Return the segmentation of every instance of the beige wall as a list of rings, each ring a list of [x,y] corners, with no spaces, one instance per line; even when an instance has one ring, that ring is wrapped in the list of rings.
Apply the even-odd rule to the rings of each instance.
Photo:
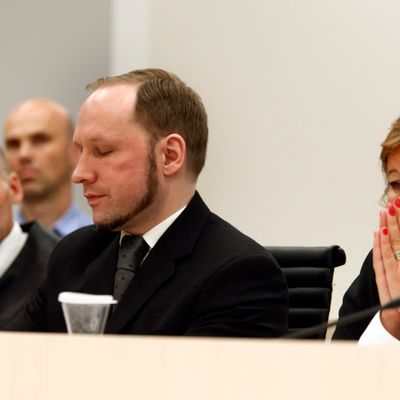
[[[207,164],[199,183],[200,191],[212,209],[265,245],[321,245],[337,243],[344,247],[348,255],[348,264],[337,271],[333,313],[337,310],[343,292],[357,272],[365,255],[371,246],[372,232],[376,225],[379,199],[383,187],[378,160],[379,145],[393,119],[399,114],[400,57],[397,50],[400,39],[400,4],[394,0],[301,0],[250,0],[246,2],[234,0],[129,0],[41,1],[2,0],[0,6],[0,45],[2,49],[0,105],[0,121],[16,102],[33,95],[49,96],[64,103],[75,115],[85,95],[84,85],[98,76],[146,66],[157,66],[173,70],[199,91],[205,102],[210,118],[210,144]]]
[[[274,245],[313,245],[340,244],[348,253],[348,264],[337,271],[332,314],[337,311],[343,292],[357,273],[372,243],[372,233],[377,224],[378,204],[383,187],[378,160],[379,146],[392,120],[400,114],[400,57],[398,52],[400,33],[400,5],[397,1],[353,0],[322,1],[318,0],[250,0],[245,2],[232,0],[203,0],[135,1],[119,0],[114,2],[114,12],[125,17],[114,22],[112,68],[115,73],[147,65],[167,68],[177,73],[200,92],[209,112],[211,133],[207,165],[199,185],[202,194],[212,209],[263,244]]]
[[[86,94],[85,85],[95,78],[109,73],[110,63],[110,45],[111,5],[110,0],[71,0],[67,1],[41,0],[30,1],[18,0],[0,0],[0,45],[1,51],[0,74],[0,122],[2,127],[6,115],[17,103],[32,96],[42,96],[52,98],[64,104],[71,112],[74,118]],[[82,199],[77,186],[76,195],[83,208],[88,209]]]

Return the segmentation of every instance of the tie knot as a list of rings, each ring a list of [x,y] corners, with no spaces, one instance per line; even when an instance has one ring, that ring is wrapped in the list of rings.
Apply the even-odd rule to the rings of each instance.
[[[125,262],[121,260],[123,264],[128,263],[133,261],[133,263],[137,269],[139,263],[140,264],[147,252],[149,247],[145,241],[141,236],[126,235],[121,239],[120,250],[120,256],[122,252],[122,257],[127,259]]]
[[[139,267],[149,248],[149,247],[143,238],[139,236],[125,235],[121,240],[118,258],[117,269],[114,280],[114,297],[119,301],[132,280],[135,276],[136,272]]]
[[[144,237],[133,235],[126,235],[122,238],[120,246],[122,248],[128,248],[134,251],[135,252],[139,249],[143,247],[149,247],[143,238]]]

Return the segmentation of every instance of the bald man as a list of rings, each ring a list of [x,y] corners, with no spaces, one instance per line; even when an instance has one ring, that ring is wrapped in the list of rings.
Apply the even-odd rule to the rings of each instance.
[[[5,150],[8,163],[11,170],[17,173],[21,181],[24,192],[24,197],[22,205],[16,217],[20,223],[36,220],[43,226],[60,236],[64,236],[80,227],[92,224],[91,218],[82,212],[73,201],[73,192],[71,182],[71,175],[75,165],[74,149],[72,144],[73,126],[70,116],[66,109],[56,102],[42,98],[34,98],[25,101],[14,108],[7,117],[4,126]]]

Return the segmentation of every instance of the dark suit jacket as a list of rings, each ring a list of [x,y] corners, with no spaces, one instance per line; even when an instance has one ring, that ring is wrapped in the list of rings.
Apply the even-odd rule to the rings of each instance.
[[[372,252],[370,252],[364,262],[359,275],[354,281],[344,295],[342,305],[339,311],[339,318],[365,309],[379,304],[379,297],[375,279],[375,275],[372,263]],[[371,321],[372,317],[369,317],[357,322],[341,327],[337,327],[332,338],[337,339],[358,340]]]
[[[36,289],[44,278],[46,273],[47,264],[51,254],[58,241],[57,237],[45,231],[38,223],[35,222],[21,225],[22,230],[29,235],[22,250],[6,272],[0,279],[0,329],[4,329],[8,323],[21,311]]]
[[[106,325],[106,333],[130,333],[139,334],[271,337],[283,334],[287,330],[288,294],[286,282],[278,265],[265,249],[211,212],[196,193],[184,211],[162,236],[148,255]],[[112,294],[118,254],[119,232],[99,232],[92,226],[80,229],[64,238],[57,247],[50,261],[48,277],[21,315],[10,326],[10,330],[28,330],[65,332],[66,328],[61,308],[56,298],[61,291],[73,291],[97,294]]]

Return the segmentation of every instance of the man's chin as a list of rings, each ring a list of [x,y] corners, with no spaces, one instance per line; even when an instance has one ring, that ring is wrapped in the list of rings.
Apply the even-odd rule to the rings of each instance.
[[[95,229],[100,232],[107,232],[118,231],[122,230],[118,227],[114,227],[111,225],[106,223],[102,223],[98,224],[95,223]]]
[[[40,201],[46,198],[48,193],[40,188],[32,187],[32,185],[28,185],[30,186],[23,186],[24,197],[24,201],[29,202],[35,202]]]
[[[119,231],[123,229],[123,226],[126,222],[126,220],[122,218],[121,219],[111,220],[101,220],[94,218],[94,222],[96,229],[97,230],[102,232],[109,231]]]

